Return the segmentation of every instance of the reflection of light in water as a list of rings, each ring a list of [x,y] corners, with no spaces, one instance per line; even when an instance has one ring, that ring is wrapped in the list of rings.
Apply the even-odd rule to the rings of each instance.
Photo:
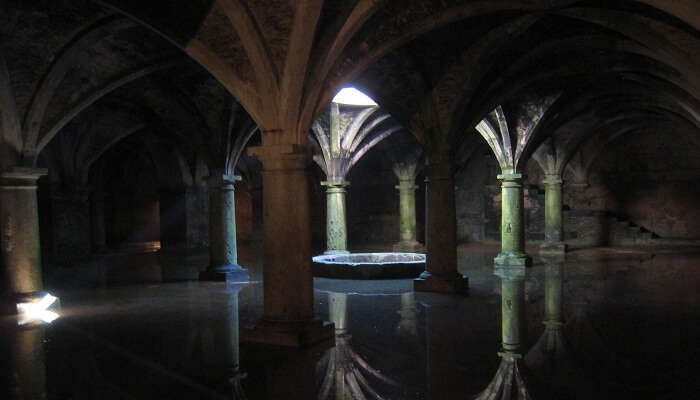
[[[343,104],[352,105],[376,106],[377,104],[369,97],[367,95],[356,89],[351,87],[347,87],[340,90],[332,100],[335,103]]]
[[[40,320],[46,323],[50,323],[60,316],[52,311],[48,310],[57,300],[57,298],[47,293],[44,297],[37,301],[17,304],[17,309],[19,316],[18,325],[24,325],[28,323]]]

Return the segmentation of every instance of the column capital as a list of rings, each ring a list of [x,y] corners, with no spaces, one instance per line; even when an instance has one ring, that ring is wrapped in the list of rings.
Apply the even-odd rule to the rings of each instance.
[[[330,179],[325,181],[321,181],[321,185],[324,186],[328,187],[328,189],[335,188],[340,188],[342,189],[350,185],[350,182],[343,179],[344,178],[340,178],[338,179]]]
[[[210,188],[223,187],[231,186],[231,190],[235,182],[242,180],[241,176],[232,174],[214,174],[216,175],[211,175],[206,178],[207,183]]]
[[[526,176],[519,173],[504,173],[497,175],[497,179],[501,180],[502,182],[501,184],[502,188],[518,188],[522,187],[522,182]]]
[[[4,172],[0,173],[0,187],[7,188],[24,189],[22,188],[31,189],[36,189],[36,182],[40,177],[48,174],[48,170],[43,168],[12,167]]]
[[[413,180],[407,180],[405,181],[400,181],[398,185],[395,186],[395,189],[397,189],[400,191],[413,191],[419,188],[419,186],[415,185],[415,184]]]
[[[546,185],[562,185],[563,181],[560,174],[545,174],[545,178],[542,182]]]
[[[525,175],[520,173],[503,173],[498,175],[497,174],[497,179],[504,181],[508,181],[521,180],[525,178]]]

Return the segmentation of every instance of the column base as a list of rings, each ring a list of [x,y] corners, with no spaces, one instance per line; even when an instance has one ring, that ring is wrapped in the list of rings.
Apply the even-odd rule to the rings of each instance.
[[[243,342],[288,347],[306,347],[321,342],[334,339],[335,328],[333,323],[314,318],[306,321],[274,321],[262,319],[254,328],[244,328],[240,331]]]
[[[405,242],[400,242],[396,243],[393,247],[393,251],[396,252],[425,253],[425,247],[420,243],[416,241],[407,241]]]
[[[250,281],[250,274],[248,270],[236,264],[232,264],[208,269],[199,273],[199,281],[218,281],[231,282]]]
[[[350,254],[350,252],[346,250],[327,250],[322,254],[327,255],[337,255]]]
[[[503,352],[498,354],[502,359],[496,374],[486,389],[474,398],[477,400],[496,400],[507,399],[530,400],[535,398],[523,374],[522,355],[509,352]]]
[[[498,267],[511,268],[523,268],[531,266],[531,259],[524,253],[499,253],[494,259],[494,265]]]
[[[566,253],[567,249],[566,243],[562,242],[544,242],[540,247],[539,253],[547,255],[560,255]]]
[[[424,271],[419,278],[414,279],[413,284],[414,291],[431,292],[454,294],[468,294],[469,288],[469,279],[457,273],[450,277],[446,277],[434,275],[427,271]]]

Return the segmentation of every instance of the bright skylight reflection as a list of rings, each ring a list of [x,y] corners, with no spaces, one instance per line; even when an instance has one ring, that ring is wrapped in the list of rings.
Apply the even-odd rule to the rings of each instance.
[[[332,101],[336,103],[343,104],[351,105],[370,106],[376,106],[377,104],[369,97],[363,93],[356,89],[352,87],[348,87],[340,90],[333,99]]]

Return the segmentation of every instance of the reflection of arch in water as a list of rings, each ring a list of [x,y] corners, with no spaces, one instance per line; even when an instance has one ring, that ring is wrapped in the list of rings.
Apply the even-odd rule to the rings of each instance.
[[[356,400],[373,399],[385,399],[373,387],[369,379],[388,385],[396,387],[398,383],[386,376],[376,369],[372,367],[360,356],[353,350],[350,344],[350,337],[347,333],[347,293],[329,293],[329,318],[335,325],[335,346],[327,351],[318,364],[316,372],[317,382],[320,386],[318,393],[318,399],[322,400],[329,399],[352,399]]]

